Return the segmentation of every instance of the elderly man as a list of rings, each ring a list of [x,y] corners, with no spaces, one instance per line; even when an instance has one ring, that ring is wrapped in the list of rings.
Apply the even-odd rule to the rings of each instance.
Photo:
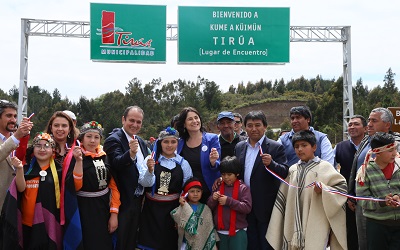
[[[350,118],[348,125],[348,132],[350,139],[338,143],[334,149],[335,159],[335,163],[340,164],[340,172],[345,178],[348,184],[352,167],[354,156],[362,140],[365,136],[367,129],[367,121],[363,116],[359,115],[355,115]],[[346,209],[346,217],[347,239],[348,250],[358,250],[358,241],[357,234],[356,219],[354,210],[347,206]]]
[[[284,179],[288,174],[288,167],[286,164],[285,148],[279,143],[266,137],[265,134],[267,127],[267,122],[265,114],[261,111],[251,111],[245,116],[244,123],[248,138],[246,141],[242,141],[237,144],[235,150],[235,155],[239,160],[243,168],[242,173],[239,177],[250,189],[253,202],[251,212],[247,217],[248,225],[247,229],[248,245],[248,250],[259,249],[272,249],[265,237],[278,190],[281,182],[264,167],[268,167],[272,171]]]
[[[334,156],[332,146],[327,135],[314,129],[311,125],[312,115],[310,109],[306,106],[299,106],[291,108],[289,113],[291,122],[292,130],[288,133],[281,136],[278,140],[285,148],[285,152],[288,162],[286,163],[290,166],[300,161],[296,154],[292,144],[292,138],[293,134],[299,131],[304,130],[308,130],[312,131],[315,135],[317,140],[317,148],[314,155],[322,159],[329,162],[333,167],[334,163]]]
[[[393,116],[390,110],[382,107],[379,107],[372,110],[370,114],[368,119],[367,130],[367,136],[361,141],[355,154],[353,162],[349,179],[348,190],[349,195],[355,195],[355,185],[356,185],[355,181],[356,173],[363,163],[367,152],[371,149],[370,144],[370,140],[371,136],[377,132],[381,132],[392,133],[390,130],[392,124],[394,120]],[[352,199],[348,199],[348,205],[356,214],[356,219],[358,238],[359,249],[367,249],[366,224],[366,219],[362,212],[362,208]],[[398,133],[394,133],[395,139],[398,143],[400,140],[400,136]]]
[[[116,248],[119,250],[124,249],[135,249],[144,190],[142,186],[146,186],[142,181],[151,175],[143,164],[144,158],[150,153],[144,140],[137,136],[141,128],[144,114],[143,110],[137,106],[130,106],[125,109],[122,118],[122,128],[117,128],[113,130],[105,141],[104,146],[104,150],[107,154],[120,194],[121,205],[119,209],[118,220],[119,222],[117,234],[117,243]]]
[[[24,136],[28,135],[33,125],[27,118],[23,118],[17,130],[17,105],[11,102],[4,100],[0,100],[0,213],[2,208],[6,193],[15,175],[15,170],[11,163],[11,157],[12,153],[19,145],[20,141]]]
[[[220,113],[219,114],[217,118],[217,128],[218,128],[220,132],[219,137],[219,141],[221,148],[221,159],[225,158],[227,156],[234,156],[234,150],[237,143],[246,139],[246,137],[241,136],[235,132],[234,131],[234,116],[232,112],[224,111]]]

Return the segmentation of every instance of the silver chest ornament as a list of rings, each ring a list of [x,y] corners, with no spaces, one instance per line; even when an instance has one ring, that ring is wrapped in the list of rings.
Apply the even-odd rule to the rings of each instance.
[[[171,174],[170,172],[166,172],[162,171],[160,175],[160,188],[158,190],[158,194],[163,195],[168,195],[169,191],[170,190],[168,190],[171,179]]]
[[[99,184],[99,189],[103,189],[107,187],[107,170],[105,165],[102,159],[98,159],[100,160],[93,160],[93,163],[95,167],[96,176],[98,180]]]

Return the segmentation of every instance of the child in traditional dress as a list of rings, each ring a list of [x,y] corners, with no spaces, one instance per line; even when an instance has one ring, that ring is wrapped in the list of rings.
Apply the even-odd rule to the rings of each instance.
[[[369,200],[360,200],[363,210],[363,215],[367,218],[366,223],[367,243],[368,249],[400,249],[400,201],[399,197],[400,191],[400,160],[397,156],[397,144],[393,135],[382,132],[377,132],[371,138],[370,144],[371,148],[367,154],[364,163],[357,174],[357,181],[356,190],[357,196],[385,199],[385,201],[378,202]],[[375,159],[370,158],[372,154],[375,154]]]
[[[145,200],[142,211],[139,229],[138,247],[142,249],[153,249],[176,250],[178,247],[178,233],[175,227],[175,223],[171,217],[170,212],[179,205],[179,198],[185,181],[192,177],[192,171],[188,162],[182,157],[175,153],[178,145],[179,133],[174,128],[168,127],[165,130],[161,131],[155,144],[153,154],[146,157],[143,163],[147,169],[145,174],[152,178],[149,184],[145,190]]]
[[[176,223],[177,224],[179,237],[178,242],[178,249],[184,250],[187,249],[196,249],[213,250],[217,249],[216,243],[219,239],[213,223],[212,212],[208,206],[199,202],[202,195],[202,186],[200,182],[197,178],[193,177],[186,182],[184,186],[184,191],[179,200],[180,206],[171,211],[171,215]]]
[[[32,146],[28,148],[27,155],[27,165],[23,166],[22,162],[16,157],[12,158],[11,162],[16,171],[16,177],[10,186],[9,191],[2,211],[1,226],[3,230],[0,242],[1,242],[1,249],[62,249],[63,231],[60,221],[60,194],[61,166],[53,159],[56,144],[53,138],[47,133],[39,133],[34,137]]]
[[[346,228],[345,205],[347,198],[341,195],[330,192],[332,190],[345,193],[347,189],[346,180],[341,174],[337,172],[331,164],[314,155],[317,147],[316,142],[316,138],[313,132],[307,130],[295,133],[292,138],[292,143],[296,153],[299,158],[299,162],[290,167],[288,176],[285,181],[294,186],[292,186],[282,183],[278,192],[273,210],[266,237],[268,241],[274,249],[326,249],[329,241],[331,250],[342,249],[347,249]],[[311,184],[315,183],[314,188]]]
[[[100,142],[103,135],[103,130],[102,125],[95,121],[85,123],[81,128],[78,138],[80,142],[73,149],[73,153],[75,160],[73,171],[74,184],[78,203],[80,219],[82,231],[83,246],[85,250],[94,249],[113,250],[112,233],[118,228],[118,214],[120,203],[120,195],[113,177],[112,177],[109,165],[106,160],[106,154],[103,150]]]
[[[214,192],[209,198],[207,204],[213,212],[214,216],[214,223],[217,227],[218,233],[220,240],[218,248],[220,250],[240,250],[247,249],[247,236],[246,229],[248,224],[246,218],[247,214],[250,213],[252,206],[252,200],[250,190],[245,184],[238,179],[238,177],[241,171],[241,166],[239,160],[234,156],[227,156],[220,162],[220,170],[222,178],[222,181],[218,191]]]

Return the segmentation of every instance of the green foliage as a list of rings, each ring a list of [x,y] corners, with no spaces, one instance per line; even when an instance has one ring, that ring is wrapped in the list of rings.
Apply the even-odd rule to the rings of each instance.
[[[10,99],[16,103],[18,103],[19,94],[19,90],[17,89],[15,85],[13,85],[13,88],[9,90],[9,93]]]
[[[204,86],[203,94],[204,96],[205,106],[208,110],[215,111],[219,111],[222,105],[222,94],[220,90],[219,91],[219,86],[213,81],[204,80],[202,77],[201,81],[203,82]]]
[[[277,140],[277,135],[273,130],[271,126],[267,126],[266,135],[268,138],[275,140]]]
[[[394,77],[396,74],[392,72],[392,70],[390,67],[387,71],[383,81],[384,83],[383,89],[388,92],[398,92],[398,88],[395,86],[395,82]]]
[[[356,85],[353,89],[353,105],[354,113],[362,115],[366,118],[369,113],[371,109],[372,110],[370,103],[367,101],[370,91],[369,91],[367,86],[365,86],[364,88],[362,79],[361,78],[357,80]]]
[[[237,86],[231,85],[225,94],[219,88],[218,83],[199,76],[195,81],[188,81],[180,79],[165,83],[159,78],[147,83],[135,78],[128,82],[124,93],[117,91],[109,92],[90,100],[82,95],[77,102],[71,102],[67,97],[62,100],[60,91],[56,87],[52,93],[37,86],[28,87],[28,115],[35,112],[33,133],[44,130],[50,117],[55,111],[68,109],[74,112],[78,118],[78,127],[89,121],[95,120],[103,125],[106,135],[115,128],[122,126],[121,120],[123,112],[127,106],[137,105],[141,107],[145,113],[141,134],[145,138],[158,135],[159,131],[169,125],[171,118],[180,112],[183,107],[191,106],[199,110],[205,125],[214,120],[219,112],[223,110],[234,111],[252,105],[278,101],[294,100],[305,102],[313,112],[313,125],[316,129],[328,134],[332,143],[340,141],[342,136],[343,110],[343,78],[327,80],[318,75],[314,78],[306,80],[303,76],[285,83],[284,78],[266,81],[262,78],[254,83],[249,82],[245,85],[242,81]],[[400,94],[394,79],[395,73],[389,68],[383,79],[383,88],[379,85],[370,91],[360,78],[353,87],[353,97],[354,113],[367,117],[371,109],[378,107],[400,106]],[[13,101],[18,103],[19,90],[14,86],[7,93],[0,89],[0,98]],[[291,129],[289,118],[285,118],[280,125],[281,130]],[[267,137],[277,139],[278,134],[274,132],[273,128],[267,127]]]
[[[125,98],[124,94],[117,90],[117,91],[107,93],[102,95],[94,100],[94,105],[98,111],[99,116],[95,120],[102,124],[104,128],[104,134],[106,135],[114,129],[122,126],[122,116],[124,111],[126,107],[132,104],[125,101]],[[92,119],[88,119],[82,123],[89,121]],[[78,115],[78,121],[81,119]]]
[[[13,100],[11,96],[6,93],[2,90],[0,88],[0,100],[9,100],[9,99]],[[11,93],[11,90],[10,91]]]
[[[281,123],[280,128],[282,131],[285,130],[291,130],[291,124],[289,118],[285,118],[283,122]]]
[[[274,88],[274,90],[278,92],[279,94],[283,94],[286,90],[286,88],[283,78],[279,81],[280,82],[275,81]]]
[[[327,125],[339,124],[342,123],[343,118],[343,79],[341,76],[338,80],[333,83],[329,91],[322,94],[321,103],[320,101],[316,109],[313,113],[313,125],[315,129],[320,130],[320,127]]]

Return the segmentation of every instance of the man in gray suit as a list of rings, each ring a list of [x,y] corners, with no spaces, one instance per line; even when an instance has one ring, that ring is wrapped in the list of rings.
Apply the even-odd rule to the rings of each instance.
[[[24,136],[28,135],[33,125],[28,118],[23,118],[20,125],[17,130],[17,104],[4,100],[0,100],[0,213],[2,208],[5,197],[10,184],[15,175],[15,170],[11,163],[11,155],[14,150],[19,146],[20,140]]]

